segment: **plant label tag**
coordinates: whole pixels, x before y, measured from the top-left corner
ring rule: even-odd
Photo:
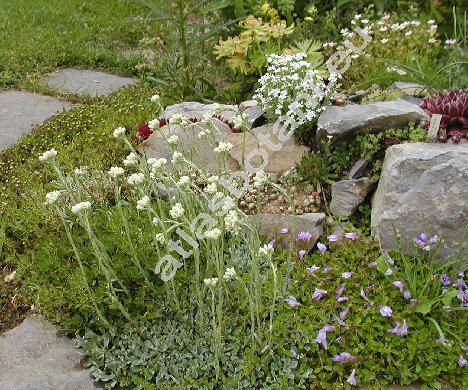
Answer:
[[[431,118],[430,125],[428,131],[428,136],[430,141],[434,141],[438,138],[437,137],[439,131],[441,119],[442,119],[442,115],[438,114],[433,114]]]

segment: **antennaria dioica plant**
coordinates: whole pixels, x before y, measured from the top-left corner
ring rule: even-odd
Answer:
[[[223,353],[224,327],[227,317],[234,311],[244,311],[249,321],[246,331],[250,331],[252,348],[265,351],[271,347],[275,308],[278,301],[288,292],[289,274],[284,278],[280,277],[273,243],[264,244],[257,227],[237,206],[236,198],[221,182],[229,180],[228,153],[232,145],[220,141],[217,133],[224,124],[209,115],[201,122],[194,123],[176,114],[165,128],[153,127],[162,134],[161,142],[167,142],[172,150],[171,162],[164,158],[145,158],[139,155],[125,136],[125,129],[119,128],[114,131],[114,136],[126,143],[130,150],[121,167],[111,167],[101,185],[108,187],[107,197],[96,197],[88,190],[86,174],[77,169],[73,177],[65,175],[55,160],[56,151],[45,152],[40,159],[56,172],[60,188],[47,194],[46,204],[54,210],[63,224],[93,306],[102,324],[110,328],[111,321],[106,316],[107,308],[95,299],[94,284],[88,280],[87,268],[96,263],[102,275],[111,304],[120,311],[126,320],[131,321],[138,315],[128,304],[142,288],[156,300],[170,306],[176,318],[192,301],[197,309],[194,323],[205,324],[210,317],[213,328],[212,341],[218,375]],[[200,160],[195,144],[183,149],[173,130],[178,130],[180,135],[194,133],[213,149],[217,162],[216,173],[195,162]],[[121,235],[108,237],[106,229],[102,229],[111,215]],[[242,265],[234,254],[234,247],[242,247],[247,263]],[[117,251],[107,248],[112,241],[119,241],[126,250]],[[87,241],[78,243],[75,237],[78,230],[86,232]],[[258,191],[269,182],[264,173],[256,179],[263,183],[257,187]],[[291,248],[281,254],[284,261],[291,261]],[[85,248],[91,248],[93,258],[86,254]],[[234,181],[237,189],[241,184]]]

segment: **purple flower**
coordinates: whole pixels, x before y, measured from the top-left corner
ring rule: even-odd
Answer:
[[[468,362],[463,355],[460,355],[458,362],[459,367],[464,367]]]
[[[337,298],[337,302],[341,303],[342,302],[349,301],[349,297],[345,296],[344,296]]]
[[[467,307],[468,305],[468,289],[462,290],[463,289],[459,289],[456,296],[461,302],[461,306],[463,307]]]
[[[346,327],[348,326],[344,321],[337,317],[335,317],[335,319],[340,326],[342,327]]]
[[[316,271],[320,269],[320,267],[313,265],[313,266],[306,268],[307,272],[310,276],[314,276],[315,271]]]
[[[408,300],[409,299],[411,298],[411,292],[409,290],[405,290],[403,294],[404,299]]]
[[[334,331],[335,329],[336,328],[332,325],[326,325],[320,329],[317,335],[316,339],[314,339],[314,341],[321,345],[326,349],[328,349],[328,346],[326,336],[327,332]]]
[[[420,301],[419,299],[413,298],[415,299],[411,299],[410,302],[410,307],[413,307],[419,305]]]
[[[392,268],[389,267],[385,272],[384,274],[385,276],[389,276],[393,274],[393,272]]]
[[[334,355],[332,358],[333,361],[343,363],[348,363],[348,362],[356,360],[356,356],[354,356],[347,352],[343,352],[340,354]]]
[[[308,231],[302,231],[298,233],[296,237],[296,240],[301,241],[308,241],[312,238],[312,234]]]
[[[328,236],[327,237],[328,241],[333,242],[339,241],[341,239],[339,235],[337,234],[332,234]]]
[[[329,266],[325,266],[323,269],[323,273],[328,273],[331,269],[331,267]]]
[[[380,314],[384,317],[391,317],[392,315],[392,309],[390,307],[381,305],[383,306],[380,306]]]
[[[377,263],[378,262],[374,261],[370,263],[369,262],[369,267],[373,268],[377,267]]]
[[[350,271],[346,272],[343,272],[341,275],[342,278],[348,279],[352,277],[355,273],[356,272]]]
[[[290,306],[293,307],[299,306],[301,305],[294,296],[291,295],[287,297],[287,301]]]
[[[348,383],[353,386],[356,386],[357,384],[356,378],[355,377],[355,373],[356,373],[355,369],[353,369],[348,379],[347,378],[347,383]]]
[[[401,292],[403,292],[404,286],[404,284],[400,281],[394,281],[392,284],[394,288],[398,289]]]
[[[278,233],[281,234],[287,234],[289,231],[290,230],[286,227],[282,227],[284,228],[279,229]]]
[[[355,232],[347,232],[349,233],[345,233],[344,235],[346,238],[354,240],[354,239],[358,239],[360,236],[360,234]]]
[[[317,247],[322,254],[326,252],[327,250],[327,249],[326,245],[323,244],[319,242],[317,243]]]
[[[400,337],[402,337],[408,333],[408,326],[406,323],[406,321],[403,321],[403,324],[401,324],[397,321],[394,328],[388,330],[388,332],[396,335]]]
[[[298,257],[301,259],[306,255],[307,251],[305,250],[300,250],[298,253]]]
[[[433,244],[437,243],[438,239],[439,239],[437,235],[434,235],[431,239],[426,233],[422,233],[418,236],[415,236],[413,239],[414,244],[422,249],[427,251],[431,250]]]
[[[445,344],[446,340],[444,338],[440,338],[435,341],[442,344]]]
[[[449,286],[451,283],[451,281],[448,275],[446,274],[442,274],[441,277],[441,282],[443,286]]]
[[[344,283],[340,284],[337,290],[336,289],[335,297],[338,298],[341,296],[345,288],[346,284],[347,283]]]
[[[327,293],[327,291],[316,288],[315,287],[315,291],[313,295],[312,294],[312,299],[318,301],[322,298],[323,295]]]
[[[276,239],[274,239],[268,243],[268,247],[272,247],[273,248],[276,242]]]
[[[349,313],[350,307],[349,305],[348,307],[347,307],[342,311],[341,311],[339,315],[340,319],[344,319],[347,315]]]

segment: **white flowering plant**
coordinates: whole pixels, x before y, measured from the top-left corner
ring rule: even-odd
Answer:
[[[256,90],[254,97],[270,118],[274,119],[285,116],[296,122],[299,126],[315,122],[319,115],[328,104],[333,93],[337,86],[338,76],[332,73],[326,81],[321,72],[312,68],[311,64],[305,60],[306,53],[297,53],[295,54],[270,54],[267,59],[268,64],[266,73],[259,80],[259,86]]]

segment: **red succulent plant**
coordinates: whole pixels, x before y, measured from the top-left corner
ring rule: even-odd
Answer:
[[[445,129],[445,133],[438,138],[442,142],[446,142],[449,137],[454,142],[460,142],[461,138],[468,138],[468,89],[464,90],[456,90],[439,92],[436,96],[427,98],[422,101],[420,107],[429,115],[438,114],[442,115],[440,126],[440,128]],[[424,127],[428,127],[430,122],[426,120]]]

